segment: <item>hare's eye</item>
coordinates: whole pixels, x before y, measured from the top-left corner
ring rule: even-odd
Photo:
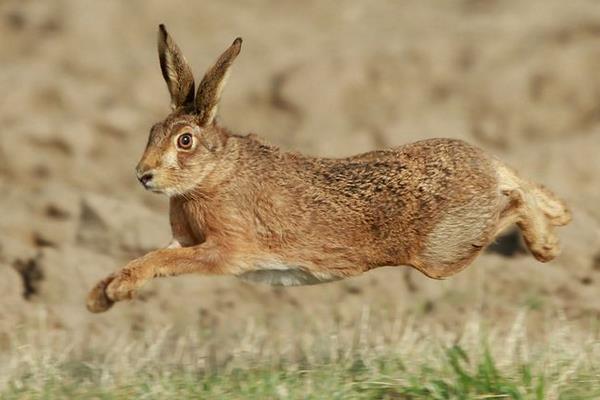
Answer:
[[[189,133],[184,133],[178,137],[177,142],[178,147],[182,149],[187,150],[191,148],[193,143],[193,138],[191,134]]]

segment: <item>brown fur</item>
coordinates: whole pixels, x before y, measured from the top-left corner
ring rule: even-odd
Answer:
[[[159,51],[162,69],[176,110],[152,128],[146,150],[138,166],[138,177],[152,176],[144,185],[150,190],[170,194],[170,221],[174,240],[169,247],[148,253],[98,283],[88,297],[88,310],[95,312],[105,311],[116,301],[131,298],[137,289],[154,277],[192,273],[236,275],[249,280],[285,285],[318,283],[357,275],[374,268],[387,265],[409,265],[434,278],[445,278],[465,268],[507,226],[517,222],[533,255],[540,261],[548,261],[557,255],[558,244],[552,228],[569,223],[570,215],[565,205],[546,189],[523,179],[497,159],[462,141],[449,139],[424,140],[393,149],[377,151],[342,159],[316,158],[282,151],[257,139],[254,135],[236,136],[213,123],[223,83],[233,60],[240,51],[241,40],[237,39],[206,75],[193,103],[188,93],[194,85],[189,66],[162,25],[159,32]],[[191,134],[193,142],[191,149],[177,148],[180,135]]]

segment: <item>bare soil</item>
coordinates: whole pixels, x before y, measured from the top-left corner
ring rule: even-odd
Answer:
[[[380,2],[258,1],[250,5],[235,2],[27,0],[0,2],[0,305],[0,326],[36,325],[42,314],[49,329],[90,336],[109,336],[163,326],[208,329],[217,344],[237,339],[248,324],[258,323],[292,336],[307,328],[319,330],[325,326],[354,327],[367,311],[373,318],[431,320],[450,330],[475,313],[498,323],[513,319],[516,310],[529,310],[532,323],[561,315],[586,325],[600,316],[600,3],[592,1],[531,0]],[[165,23],[199,76],[236,35],[244,37],[244,46],[225,91],[220,114],[221,123],[240,133],[254,132],[285,149],[326,156],[343,156],[431,137],[460,137],[491,151],[529,177],[547,185],[571,205],[575,220],[560,232],[564,252],[555,261],[542,265],[526,253],[517,234],[510,233],[465,271],[445,281],[433,281],[406,267],[384,268],[355,279],[311,287],[275,288],[245,283],[235,279],[192,276],[152,281],[133,302],[120,304],[104,315],[91,315],[85,310],[84,297],[95,281],[139,255],[168,243],[167,199],[144,191],[132,171],[144,148],[150,126],[168,112],[169,97],[159,69],[155,40],[158,23]]]

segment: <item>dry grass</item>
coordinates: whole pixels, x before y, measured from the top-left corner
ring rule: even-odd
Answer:
[[[0,388],[3,398],[127,398],[132,396],[144,398],[188,397],[217,398],[488,398],[524,398],[547,399],[599,398],[600,394],[600,344],[597,333],[572,327],[566,320],[560,318],[536,328],[539,339],[533,341],[526,327],[527,316],[524,311],[517,315],[510,329],[501,331],[479,316],[473,316],[466,325],[456,332],[434,325],[424,325],[416,320],[370,321],[369,310],[364,308],[360,322],[352,332],[342,334],[333,326],[321,331],[298,332],[296,336],[284,336],[249,318],[235,348],[218,348],[208,331],[177,332],[169,327],[140,334],[125,332],[113,337],[109,334],[73,335],[46,325],[44,313],[39,314],[38,325],[1,332],[9,351],[1,353]]]

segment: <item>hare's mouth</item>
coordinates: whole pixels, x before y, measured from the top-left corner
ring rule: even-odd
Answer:
[[[149,184],[151,185],[144,185],[144,188],[148,191],[152,192],[153,193],[161,194],[165,193],[166,189],[154,186],[155,185]]]
[[[156,177],[156,172],[150,171],[138,176],[138,179],[144,188],[155,193],[164,193],[166,189],[162,187],[158,183]]]
[[[170,197],[185,193],[185,190],[182,190],[181,186],[176,184],[166,175],[159,170],[155,169],[138,173],[138,179],[145,189],[154,193],[164,194]]]
[[[145,189],[154,193],[160,194],[164,194],[169,192],[169,188],[159,185],[155,182],[152,182],[144,186]]]
[[[170,197],[175,195],[179,193],[179,191],[175,188],[168,186],[159,185],[157,182],[151,182],[146,185],[143,186],[147,190],[157,194],[164,194]]]
[[[146,190],[156,194],[164,194],[170,197],[176,192],[176,191],[170,188],[156,187],[146,187]]]

